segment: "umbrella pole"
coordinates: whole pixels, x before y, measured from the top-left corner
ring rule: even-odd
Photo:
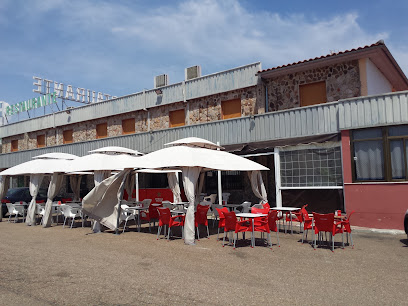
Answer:
[[[222,182],[221,171],[218,171],[218,193],[219,205],[220,205],[224,204],[222,202]],[[220,146],[219,140],[217,143],[218,146]],[[221,149],[217,148],[218,151]]]

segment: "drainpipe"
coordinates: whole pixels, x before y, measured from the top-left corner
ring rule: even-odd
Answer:
[[[264,85],[265,95],[265,113],[269,112],[269,107],[268,94],[268,90],[267,83],[265,79],[262,79],[263,87]]]

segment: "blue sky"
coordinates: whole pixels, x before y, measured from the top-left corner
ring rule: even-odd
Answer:
[[[408,0],[386,1],[295,1],[215,0],[140,1],[122,0],[112,1],[70,0],[0,0],[0,99],[12,104],[38,96],[32,92],[34,75],[56,81],[119,96],[153,88],[153,76],[168,73],[170,84],[184,80],[184,68],[194,65],[201,65],[203,75],[212,73],[259,61],[264,69],[327,54],[331,51],[341,51],[374,43],[382,38],[405,73],[408,74],[408,24],[406,17],[408,13]]]

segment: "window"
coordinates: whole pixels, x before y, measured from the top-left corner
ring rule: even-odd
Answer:
[[[185,113],[184,109],[179,109],[181,110],[170,111],[169,114],[169,126],[172,127],[184,126],[185,124]]]
[[[353,131],[351,145],[353,160],[353,176],[355,181],[390,181],[407,180],[407,171],[408,129],[408,125],[398,126],[357,130]]]
[[[341,186],[343,183],[342,174],[341,151],[340,146],[335,147],[303,149],[287,151],[280,151],[281,169],[281,181],[282,187],[308,187],[331,186]]]
[[[38,135],[37,138],[37,148],[41,148],[46,146],[45,141],[45,135]]]
[[[221,171],[221,178],[222,186],[223,190],[243,190],[243,175],[246,175],[246,172],[234,171]],[[206,192],[217,192],[218,188],[218,171],[206,171],[205,182]]]
[[[326,88],[326,84],[324,80],[323,82],[319,82],[301,85],[299,86],[300,104],[301,106],[305,106],[318,104],[327,102]]]
[[[122,133],[123,135],[135,133],[135,118],[132,118],[128,119],[122,120]]]
[[[98,139],[102,138],[106,138],[107,136],[107,123],[96,124],[96,138]]]
[[[15,152],[18,151],[18,140],[12,140],[11,143],[11,152]]]
[[[63,131],[63,142],[64,144],[73,143],[73,130],[71,129],[72,130],[67,130]]]
[[[241,117],[241,100],[239,99],[233,99],[235,100],[222,101],[221,103],[222,115],[222,119],[226,119],[233,118]]]

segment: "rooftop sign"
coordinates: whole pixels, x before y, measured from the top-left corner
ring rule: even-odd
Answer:
[[[56,93],[54,92],[53,92],[37,98],[27,99],[29,100],[24,101],[8,106],[6,106],[5,110],[5,114],[6,116],[10,116],[16,114],[41,107],[55,103],[57,103],[56,97]]]
[[[70,85],[63,86],[65,84],[42,78],[33,76],[34,81],[33,84],[35,87],[32,92],[43,94],[49,94],[53,91],[56,95],[56,98],[59,98],[72,101],[84,103],[92,103],[105,101],[111,99],[118,98],[112,95],[94,91],[88,89],[77,87]],[[53,90],[50,88],[53,87]]]

